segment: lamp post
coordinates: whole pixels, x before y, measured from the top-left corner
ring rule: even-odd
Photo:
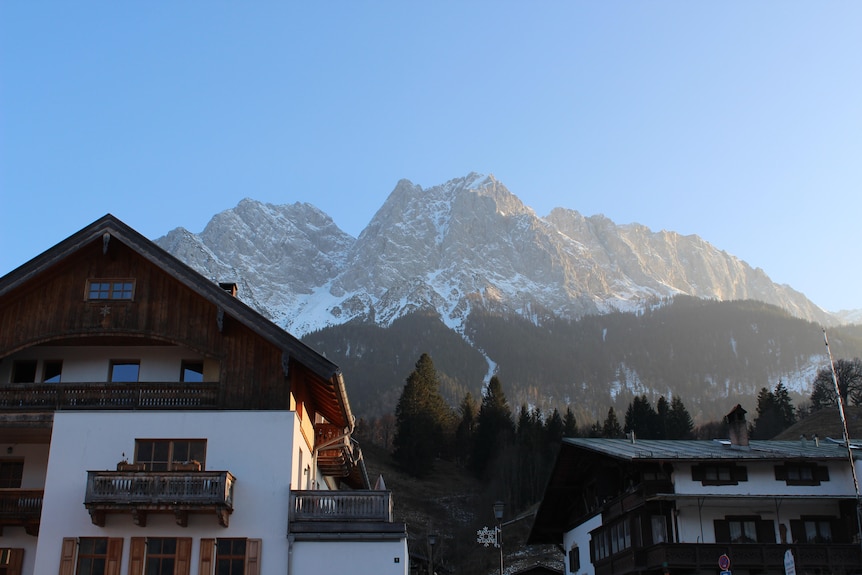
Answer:
[[[429,556],[428,575],[434,575],[433,560],[433,555],[434,547],[437,541],[437,533],[429,533],[427,538],[429,546]]]
[[[500,551],[500,575],[504,575],[503,552],[502,529],[502,519],[505,506],[504,502],[499,500],[494,503],[493,507],[494,515],[497,521],[498,525],[496,529],[497,541],[497,545]]]

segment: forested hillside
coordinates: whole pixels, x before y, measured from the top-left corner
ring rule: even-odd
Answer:
[[[644,395],[654,401],[660,396],[680,396],[698,423],[720,418],[732,403],[742,402],[747,410],[754,407],[758,390],[784,382],[797,401],[808,395],[816,370],[826,364],[825,347],[820,325],[794,318],[775,306],[751,301],[725,302],[679,297],[640,313],[614,313],[568,321],[534,311],[531,318],[474,310],[465,324],[465,338],[451,331],[432,313],[416,313],[397,320],[388,328],[356,322],[308,334],[303,340],[338,364],[344,370],[354,410],[362,418],[392,413],[408,374],[422,352],[431,355],[441,378],[441,394],[454,408],[467,391],[479,398],[491,366],[503,382],[512,405],[530,404],[546,412],[571,408],[581,424],[604,418],[610,405],[622,412],[635,396]],[[846,326],[828,331],[834,357],[862,357],[862,326]]]

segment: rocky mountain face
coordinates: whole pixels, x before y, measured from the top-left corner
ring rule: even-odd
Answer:
[[[603,216],[585,217],[572,209],[556,208],[547,217],[539,217],[493,176],[471,174],[427,189],[402,179],[357,239],[345,233],[325,214],[309,204],[271,205],[245,198],[237,207],[215,215],[200,235],[179,228],[156,240],[159,245],[213,280],[238,282],[240,298],[296,335],[360,318],[385,326],[398,318],[418,310],[436,310],[448,326],[460,332],[474,305],[529,317],[540,312],[573,319],[589,314],[638,309],[663,298],[681,294],[717,300],[753,299],[776,305],[798,317],[828,325],[836,320],[790,287],[773,283],[766,274],[695,236],[684,236],[668,231],[655,232],[638,224],[618,226]]]

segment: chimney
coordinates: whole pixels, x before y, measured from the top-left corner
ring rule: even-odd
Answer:
[[[745,416],[747,412],[738,404],[732,411],[725,416],[725,420],[729,427],[729,431],[731,448],[746,450],[750,449],[749,444],[748,428]]]
[[[231,296],[236,297],[237,295],[238,287],[237,283],[233,282],[219,282],[219,287],[228,292]]]

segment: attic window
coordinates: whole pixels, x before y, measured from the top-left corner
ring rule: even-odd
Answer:
[[[733,464],[721,463],[707,463],[705,464],[695,465],[691,467],[693,481],[700,481],[702,485],[737,485],[739,482],[748,480],[746,467]]]
[[[132,301],[134,296],[135,280],[127,278],[125,279],[92,279],[87,281],[87,300],[123,300]]]
[[[823,481],[829,481],[829,473],[827,467],[811,463],[790,462],[775,467],[775,479],[779,481],[785,481],[786,485],[799,486],[817,486]]]

